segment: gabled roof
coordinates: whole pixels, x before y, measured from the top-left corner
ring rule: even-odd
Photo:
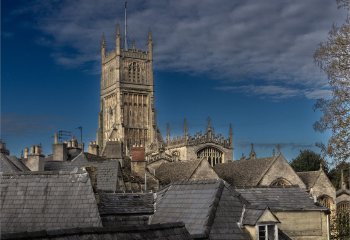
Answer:
[[[170,163],[166,162],[160,165],[155,172],[155,175],[162,185],[166,185],[176,181],[189,180],[192,175],[195,171],[201,162],[201,161],[205,160],[204,158],[200,160],[182,161],[174,162]]]
[[[336,197],[337,197],[344,194],[347,195],[349,195],[350,197],[350,190],[348,189],[340,189],[336,191]]]
[[[258,184],[265,174],[280,155],[279,156],[264,158],[244,160],[240,160],[232,161],[225,163],[215,165],[214,168],[219,177],[231,184],[238,187],[257,186]]]
[[[243,224],[246,225],[255,226],[258,222],[260,218],[265,214],[263,213],[267,213],[271,214],[274,219],[273,222],[278,223],[280,223],[277,217],[272,213],[268,207],[259,208],[258,206],[254,207],[255,206],[249,206],[249,207],[245,209],[243,216]]]
[[[149,215],[154,213],[154,208],[153,201],[154,203],[153,193],[148,193],[144,194],[142,193],[138,194],[106,193],[99,193],[100,201],[98,205],[100,214],[101,216],[106,215],[121,215],[144,214],[149,214]]]
[[[13,234],[2,234],[0,239],[7,240],[27,239],[45,240],[49,239],[54,240],[91,239],[98,240],[113,239],[134,240],[138,239],[149,240],[188,240],[192,239],[184,224],[178,222],[176,223],[171,223],[150,225],[120,226],[97,228],[93,227],[87,228],[77,228],[61,230],[50,230],[34,232],[25,232]]]
[[[42,172],[25,172],[27,173],[3,174],[0,180],[1,204],[0,215],[1,223],[1,231],[5,233],[14,232],[31,231],[53,229],[60,229],[76,227],[96,227],[101,226],[101,223],[95,199],[88,174],[84,172],[72,174],[68,173]]]
[[[120,167],[118,160],[111,160],[95,155],[87,153],[81,153],[71,161],[49,161],[45,162],[44,171],[72,171],[75,169],[79,169],[83,167],[92,166],[97,167],[97,188],[98,190],[115,192],[117,189],[118,176],[121,176],[121,172]]]
[[[302,211],[306,210],[311,211],[328,211],[328,209],[324,207],[321,207],[315,204],[313,199],[305,190],[298,187],[287,187],[283,188],[275,187],[261,187],[259,188],[240,188],[236,189],[242,196],[244,198],[253,205],[258,206],[267,206],[273,211]]]
[[[30,170],[21,160],[14,156],[8,156],[8,159],[21,171],[30,171]]]
[[[191,180],[173,183],[165,189],[160,192],[161,199],[157,200],[156,207],[156,211],[151,221],[153,223],[162,223],[176,221],[183,221],[191,235],[195,239],[199,238],[222,239],[250,239],[248,234],[243,231],[238,225],[239,220],[242,213],[243,203],[244,200],[240,198],[239,194],[221,180]]]
[[[305,184],[307,188],[307,189],[311,189],[315,184],[321,173],[321,171],[317,170],[319,171],[313,171],[301,172],[297,172],[298,175],[302,180]]]

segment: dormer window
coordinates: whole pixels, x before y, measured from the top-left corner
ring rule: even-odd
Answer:
[[[278,238],[278,229],[276,224],[268,224],[264,225],[259,225],[257,226],[258,240],[277,240]]]

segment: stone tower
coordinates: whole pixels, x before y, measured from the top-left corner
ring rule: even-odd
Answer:
[[[147,50],[136,49],[135,44],[130,48],[121,48],[121,37],[119,25],[117,24],[115,40],[115,50],[107,53],[106,46],[106,42],[104,36],[102,37],[101,48],[101,73],[99,127],[97,134],[98,144],[102,152],[107,141],[120,141],[129,148],[135,145],[141,145],[147,148],[155,139],[156,126],[155,122],[154,99],[153,60],[153,45],[151,32],[148,33]]]

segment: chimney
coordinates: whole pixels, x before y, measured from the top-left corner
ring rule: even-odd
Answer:
[[[6,147],[6,143],[1,140],[0,141],[0,153],[2,153],[8,156],[10,153],[9,151]]]
[[[131,173],[134,175],[136,175],[142,178],[144,178],[146,165],[145,154],[145,148],[143,147],[132,147],[131,150]]]
[[[26,159],[28,158],[29,152],[29,148],[27,147],[25,147],[23,153],[23,158]]]
[[[45,160],[41,150],[41,146],[40,145],[36,145],[31,147],[31,151],[29,155],[27,155],[27,159],[24,160],[24,164],[32,171],[43,171],[44,169],[44,162]]]
[[[57,134],[55,134],[54,143],[52,146],[53,158],[54,161],[66,161],[68,157],[67,147],[67,143],[63,142],[58,142],[58,139],[56,138]]]
[[[96,143],[96,141],[93,141],[89,143],[88,149],[88,153],[96,155],[99,155],[99,147]]]

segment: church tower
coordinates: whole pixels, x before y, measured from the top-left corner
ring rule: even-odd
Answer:
[[[108,141],[120,141],[129,148],[135,145],[141,145],[147,147],[154,142],[156,129],[154,103],[153,56],[153,44],[151,32],[148,33],[147,49],[143,50],[137,49],[134,43],[130,49],[128,48],[126,39],[124,48],[121,47],[121,37],[119,25],[117,25],[115,40],[115,49],[111,52],[107,52],[106,47],[106,42],[103,36],[101,44],[101,73],[99,127],[97,134],[98,144],[102,150]]]

